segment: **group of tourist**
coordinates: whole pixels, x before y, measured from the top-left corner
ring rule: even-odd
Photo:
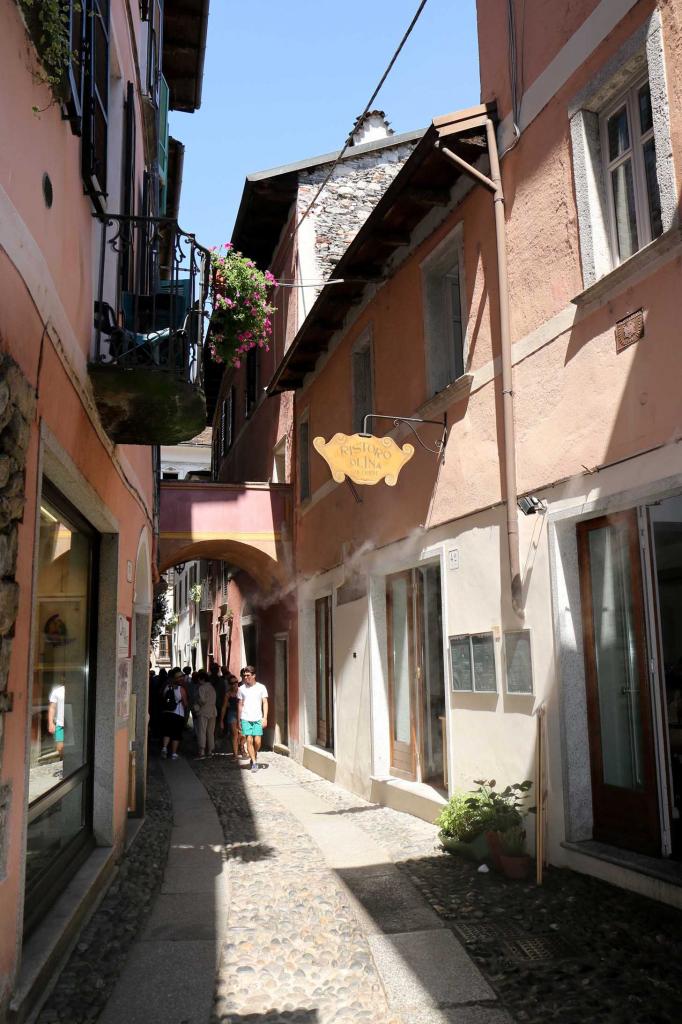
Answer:
[[[214,755],[217,729],[229,737],[233,765],[238,766],[241,759],[249,759],[251,771],[258,771],[258,755],[268,714],[268,695],[266,687],[257,680],[255,666],[247,665],[241,671],[241,681],[225,667],[221,668],[214,663],[209,671],[193,671],[190,666],[150,672],[149,699],[149,719],[151,736],[162,741],[161,757],[177,760],[183,733],[191,712],[199,758]]]

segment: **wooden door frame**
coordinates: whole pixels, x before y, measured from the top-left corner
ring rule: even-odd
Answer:
[[[415,656],[416,619],[413,569],[409,569],[388,575],[386,579],[387,662],[388,666],[389,722],[390,757],[390,772],[396,776],[411,781],[417,781],[417,725],[415,711],[417,688]],[[410,739],[409,750],[405,749],[409,745],[394,739],[395,707],[395,687],[393,657],[393,600],[391,590],[391,584],[400,578],[405,579],[407,584],[408,667],[410,694]]]
[[[334,728],[333,717],[334,713],[333,694],[333,659],[332,602],[331,595],[325,595],[315,600],[315,661],[316,689],[315,693],[316,713],[316,743],[324,749],[333,750],[334,738]],[[325,639],[324,680],[324,688],[326,707],[326,719],[320,719],[320,670],[318,645],[320,612],[324,608],[324,635]]]
[[[593,809],[593,834],[595,839],[617,845],[627,843],[627,848],[653,855],[660,855],[660,825],[650,684],[642,570],[637,513],[636,508],[593,518],[577,523],[577,540],[586,685],[586,695]],[[631,591],[633,603],[633,625],[636,641],[643,766],[645,785],[641,793],[604,783],[598,684],[595,657],[595,640],[589,544],[590,532],[621,523],[627,525]]]

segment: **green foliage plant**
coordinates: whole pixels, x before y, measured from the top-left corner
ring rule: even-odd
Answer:
[[[476,808],[472,806],[467,794],[463,792],[455,792],[441,812],[435,822],[439,827],[441,836],[461,842],[469,842],[483,831],[478,816]]]
[[[528,780],[510,785],[500,792],[495,789],[496,781],[492,780],[473,780],[478,789],[472,791],[467,800],[468,805],[475,814],[480,824],[480,831],[498,831],[503,833],[512,828],[521,826],[527,795],[532,786],[532,782]]]
[[[202,584],[200,582],[193,584],[190,588],[190,596],[191,600],[195,603],[200,603],[202,598]]]
[[[51,88],[57,99],[65,99],[67,78],[66,74],[72,55],[69,48],[69,25],[70,21],[69,4],[61,0],[18,0],[18,4],[22,12],[42,65],[41,79]],[[78,3],[76,10],[82,9]]]

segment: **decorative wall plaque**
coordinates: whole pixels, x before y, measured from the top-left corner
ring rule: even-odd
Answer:
[[[314,448],[328,463],[334,480],[341,484],[348,476],[354,483],[364,485],[374,485],[384,479],[388,486],[395,486],[401,469],[414,455],[414,446],[406,443],[400,448],[391,437],[378,438],[372,435],[355,434],[350,436],[337,432],[328,443],[321,437],[316,437],[313,441]]]
[[[616,351],[619,352],[640,340],[644,335],[644,323],[643,310],[641,309],[627,316],[616,323],[615,331]]]

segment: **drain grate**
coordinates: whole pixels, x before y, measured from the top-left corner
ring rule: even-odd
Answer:
[[[458,922],[450,926],[465,943],[482,942],[503,942],[513,940],[520,936],[519,929],[511,925],[500,924],[492,922],[478,924]]]
[[[451,926],[454,933],[466,944],[482,943],[496,947],[506,960],[512,963],[544,962],[569,957],[574,954],[569,944],[560,937],[551,935],[529,936],[513,925],[498,924],[491,922],[478,924],[458,922]]]
[[[552,936],[521,937],[505,944],[507,954],[512,961],[545,961],[565,958],[571,955],[570,946],[560,938]]]

